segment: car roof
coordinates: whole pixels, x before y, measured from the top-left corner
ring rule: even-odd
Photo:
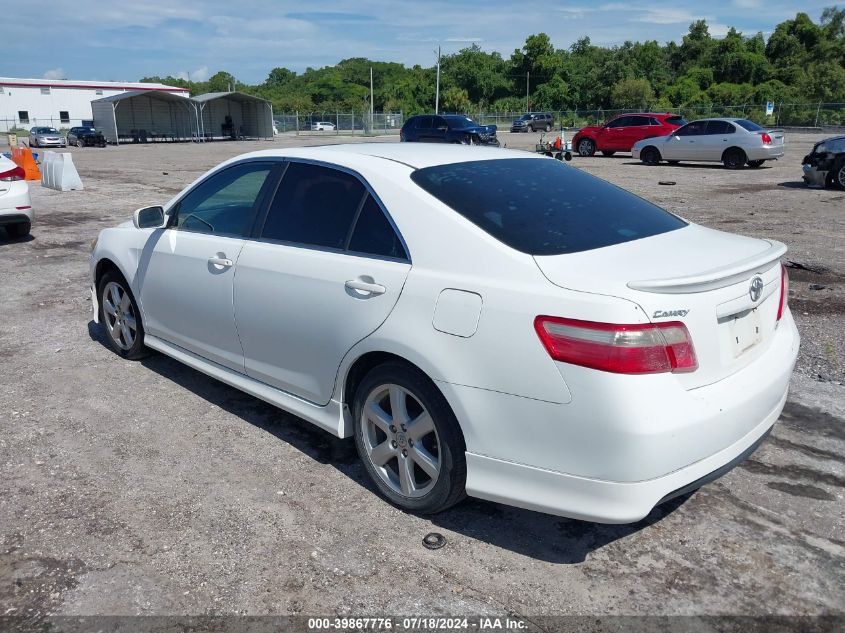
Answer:
[[[412,169],[418,169],[438,165],[485,160],[521,158],[533,158],[542,159],[546,157],[528,152],[491,147],[416,143],[353,143],[306,147],[265,150],[242,155],[233,160],[258,157],[298,158],[328,162],[354,169],[363,161],[378,159],[396,164],[400,164]]]

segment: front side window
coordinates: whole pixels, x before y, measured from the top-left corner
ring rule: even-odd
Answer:
[[[232,166],[210,177],[198,185],[177,203],[171,226],[188,231],[235,237],[244,237],[250,234],[260,193],[273,166],[272,163],[253,162]]]
[[[537,158],[517,158],[478,161],[441,165],[419,169],[411,173],[411,179],[421,188],[501,242],[514,249],[532,255],[556,255],[585,251],[657,235],[687,226],[686,222],[645,200],[607,182],[557,161]]]
[[[632,117],[626,116],[622,116],[610,122],[607,126],[609,128],[614,128],[625,127],[629,125]]]
[[[348,235],[366,193],[365,186],[354,176],[342,171],[318,165],[292,162],[288,167],[271,205],[261,234],[262,238],[305,245],[344,250]]]
[[[707,121],[696,121],[688,124],[674,131],[676,136],[696,136],[705,134]]]
[[[646,126],[650,125],[650,121],[649,117],[643,116],[632,116],[630,121],[629,126]]]

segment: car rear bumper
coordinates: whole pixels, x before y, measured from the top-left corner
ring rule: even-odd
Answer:
[[[766,146],[759,148],[749,148],[746,152],[748,160],[774,160],[784,156],[784,145],[778,146]]]
[[[34,218],[34,213],[31,206],[31,198],[29,192],[29,187],[27,181],[19,180],[21,181],[4,182],[0,183],[0,225],[16,224],[23,222],[33,222]]]
[[[584,380],[566,381],[573,395],[570,404],[556,404],[451,385],[441,387],[462,424],[467,446],[467,492],[472,496],[562,516],[609,523],[634,522],[646,516],[657,503],[685,487],[714,473],[720,475],[769,431],[783,409],[800,339],[791,316],[787,311],[765,353],[733,375],[714,384],[690,390],[679,389],[671,374],[636,377],[602,376],[610,387],[605,391],[587,390]]]

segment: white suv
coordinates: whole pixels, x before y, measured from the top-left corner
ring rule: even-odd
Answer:
[[[0,156],[0,227],[4,227],[9,238],[23,237],[29,234],[34,217],[28,186],[23,168],[4,156]]]

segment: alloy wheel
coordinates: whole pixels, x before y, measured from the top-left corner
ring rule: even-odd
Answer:
[[[842,164],[839,169],[836,177],[839,187],[845,189],[845,164]]]
[[[395,492],[405,497],[416,498],[424,496],[434,488],[441,471],[441,450],[440,441],[431,415],[412,392],[396,384],[382,384],[373,389],[365,401],[362,410],[361,430],[364,450],[378,477]]]
[[[114,343],[121,349],[127,351],[134,345],[137,335],[138,324],[129,294],[121,285],[115,282],[110,282],[104,287],[102,299],[103,314],[108,334]]]

